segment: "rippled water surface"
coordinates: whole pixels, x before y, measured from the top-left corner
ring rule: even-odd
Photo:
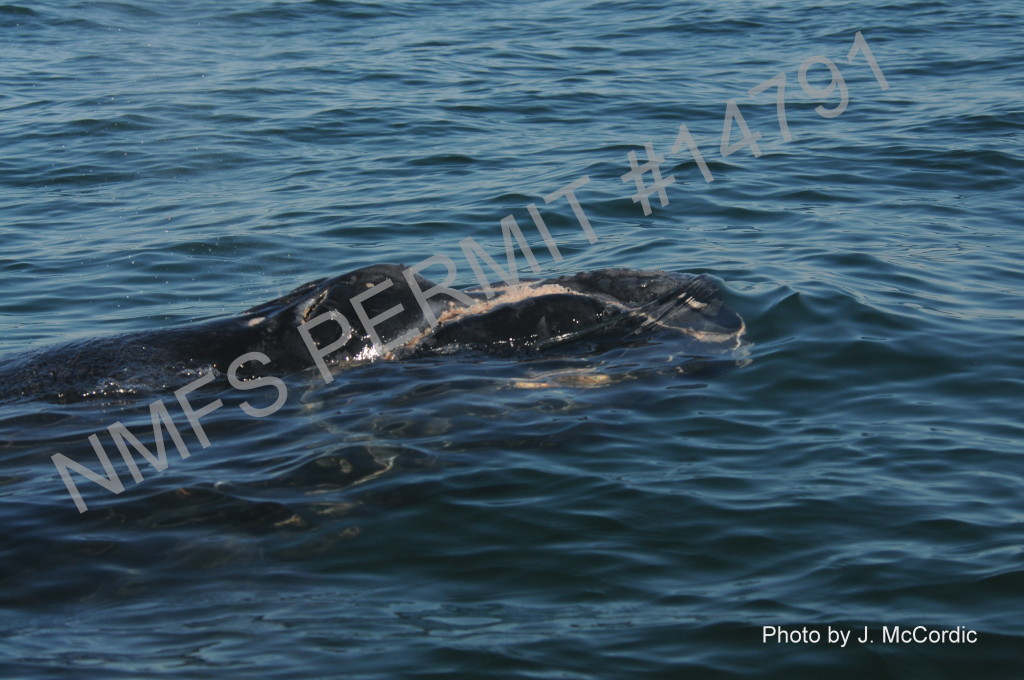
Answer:
[[[141,461],[136,485],[105,431],[119,421],[151,446],[150,396],[107,396],[63,404],[32,396],[0,402],[0,675],[12,678],[686,678],[1017,678],[1024,663],[1024,491],[1022,239],[1024,9],[1019,2],[366,2],[194,2],[43,2],[0,5],[0,354],[9,360],[66,341],[229,317],[311,280],[382,262],[413,264],[436,254],[452,257],[460,285],[476,282],[458,243],[470,236],[503,262],[502,219],[512,214],[531,241],[544,277],[612,266],[710,274],[722,282],[724,299],[745,318],[750,343],[738,364],[683,356],[661,338],[594,350],[493,357],[472,355],[351,365],[326,385],[315,369],[282,374],[289,400],[274,416],[255,420],[239,407],[256,396],[229,389],[200,392],[197,404],[221,398],[225,406],[203,418],[205,449],[168,391],[162,394],[191,454],[184,460],[171,447],[162,473]],[[89,435],[102,435],[126,490],[117,496],[78,475],[87,512],[79,514],[50,457],[57,452],[101,472]],[[975,643],[883,640],[895,627],[976,631]],[[764,641],[764,625],[822,634],[821,642]],[[561,188],[586,176],[574,192],[597,240],[592,244]],[[531,203],[548,226],[562,259],[553,258],[531,220]],[[648,215],[630,173],[631,152],[650,206]],[[828,642],[829,629],[853,632],[847,646]],[[706,167],[695,164],[682,124]]]

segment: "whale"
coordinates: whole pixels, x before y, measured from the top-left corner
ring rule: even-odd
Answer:
[[[603,269],[543,279],[504,281],[471,288],[452,288],[432,282],[402,264],[378,264],[306,283],[286,294],[233,316],[171,327],[75,341],[0,359],[0,399],[37,398],[69,403],[97,396],[129,395],[177,386],[182,380],[209,372],[223,374],[240,355],[257,352],[268,361],[246,364],[249,374],[302,371],[317,364],[371,361],[405,361],[457,354],[517,357],[552,351],[609,347],[656,333],[665,333],[679,350],[698,356],[724,354],[741,347],[745,330],[743,319],[722,300],[720,287],[711,276],[651,270]]]

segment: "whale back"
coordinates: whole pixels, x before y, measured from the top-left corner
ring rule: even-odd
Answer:
[[[261,352],[271,361],[266,367],[248,361],[245,371],[255,374],[308,369],[314,362],[299,329],[304,328],[318,349],[345,340],[327,359],[333,363],[370,359],[399,359],[466,351],[510,355],[549,350],[581,342],[625,342],[643,333],[666,331],[677,337],[677,352],[723,353],[739,347],[744,330],[743,320],[721,300],[718,284],[709,276],[642,270],[606,269],[541,280],[491,285],[487,291],[442,289],[400,265],[380,264],[304,284],[283,296],[251,308],[237,316],[168,328],[79,341],[0,360],[0,398],[31,397],[73,402],[92,396],[116,396],[179,387],[207,372],[224,374],[235,359],[246,353]],[[339,323],[313,323],[327,313],[341,314],[351,331],[345,339]]]

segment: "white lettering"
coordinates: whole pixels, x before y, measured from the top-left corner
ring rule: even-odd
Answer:
[[[471,236],[460,241],[460,245],[486,296],[491,299],[495,294],[479,263],[478,256],[509,286],[519,283],[518,270],[513,237],[518,244],[533,272],[540,273],[541,268],[518,224],[511,214],[501,220],[508,270],[503,270],[497,263]]]
[[[585,214],[578,200],[575,195],[575,190],[581,187],[589,182],[589,176],[584,175],[566,186],[548,195],[544,199],[546,203],[550,203],[562,196],[566,196],[571,207],[590,243],[596,243],[598,238]]]
[[[143,477],[125,442],[129,443],[158,471],[164,470],[168,465],[163,434],[163,426],[165,426],[182,459],[188,458],[190,454],[167,409],[161,400],[150,403],[150,410],[157,456],[153,456],[147,448],[119,421],[109,426],[108,430],[115,444],[129,468],[133,478],[136,483],[143,481]]]
[[[558,248],[549,231],[535,204],[531,203],[527,205],[527,210],[532,218],[554,261],[558,262],[563,259]]]
[[[431,327],[437,326],[438,322],[436,315],[427,303],[430,298],[440,294],[448,295],[467,305],[473,304],[473,299],[464,293],[449,287],[456,279],[456,264],[450,257],[443,255],[434,255],[404,270],[403,274],[424,315]],[[415,278],[418,273],[433,264],[444,264],[447,271],[446,275],[442,283],[436,285],[425,291],[420,290]]]
[[[174,393],[184,413],[201,444],[202,448],[208,448],[210,442],[199,419],[224,406],[222,400],[218,399],[195,411],[185,396],[216,379],[212,371],[204,375],[185,386],[178,389]]]
[[[245,400],[241,405],[241,409],[248,415],[255,418],[262,418],[276,413],[284,404],[287,398],[287,389],[284,383],[279,378],[271,376],[262,376],[245,382],[237,377],[237,372],[241,365],[250,361],[257,361],[264,365],[270,363],[270,358],[265,354],[258,352],[250,352],[237,357],[230,365],[228,371],[228,380],[232,387],[241,390],[248,390],[257,389],[264,386],[273,386],[277,389],[278,397],[271,405],[263,408],[254,408]]]
[[[399,303],[372,318],[368,317],[362,302],[386,290],[394,285],[392,279],[387,279],[354,296],[350,300],[372,343],[379,353],[383,354],[408,341],[418,333],[418,329],[412,328],[385,344],[381,340],[375,326],[403,312],[405,308]]]
[[[87,510],[87,506],[82,497],[68,471],[69,468],[114,494],[119,494],[124,491],[124,486],[99,442],[98,437],[94,434],[88,437],[108,477],[104,478],[88,468],[60,453],[54,454],[51,458],[61,477],[79,512],[83,513]]]
[[[828,642],[831,644],[840,643],[841,647],[844,648],[848,642],[851,634],[850,630],[833,629],[830,625],[827,632],[828,636]]]
[[[325,383],[333,382],[333,376],[323,358],[343,347],[348,341],[352,334],[351,325],[345,316],[334,310],[329,310],[301,324],[298,329],[304,343],[320,373]],[[338,339],[323,348],[318,347],[312,337],[310,330],[329,320],[333,321],[342,327],[342,334]]]

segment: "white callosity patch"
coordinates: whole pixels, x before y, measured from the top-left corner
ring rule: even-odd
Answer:
[[[451,309],[442,314],[438,319],[440,325],[469,315],[487,313],[504,304],[510,304],[545,295],[565,294],[584,295],[579,292],[557,284],[538,282],[526,282],[509,286],[501,287],[491,286],[498,293],[494,298],[477,301],[472,306]],[[472,293],[477,291],[466,291]]]
[[[503,286],[491,285],[496,295],[489,299],[481,299],[468,306],[452,306],[437,317],[438,325],[427,329],[413,337],[402,348],[412,348],[438,328],[469,316],[488,313],[505,304],[513,304],[542,296],[563,294],[584,296],[586,294],[555,284],[536,281]],[[607,302],[626,309],[624,305],[608,296]],[[396,358],[395,352],[390,352],[383,357],[389,359]],[[472,294],[481,292],[477,288],[465,292]]]
[[[542,281],[534,281],[505,285],[492,284],[491,288],[496,294],[489,299],[480,299],[468,306],[451,306],[437,317],[438,324],[421,332],[404,344],[405,349],[414,347],[437,329],[470,316],[488,313],[506,304],[513,304],[548,295],[573,295],[599,299],[608,306],[635,314],[644,320],[644,327],[649,328],[653,326],[675,330],[684,333],[700,343],[720,347],[726,351],[740,347],[745,328],[741,320],[739,329],[722,332],[703,330],[685,325],[677,325],[666,321],[663,314],[658,314],[657,309],[664,309],[664,305],[677,305],[681,302],[699,314],[707,312],[710,303],[698,299],[689,291],[683,290],[675,300],[643,304],[635,306],[628,305],[613,296],[592,291],[580,291],[559,284]],[[472,289],[464,292],[471,295],[482,294],[482,289]],[[384,358],[397,358],[396,354],[389,352]]]

